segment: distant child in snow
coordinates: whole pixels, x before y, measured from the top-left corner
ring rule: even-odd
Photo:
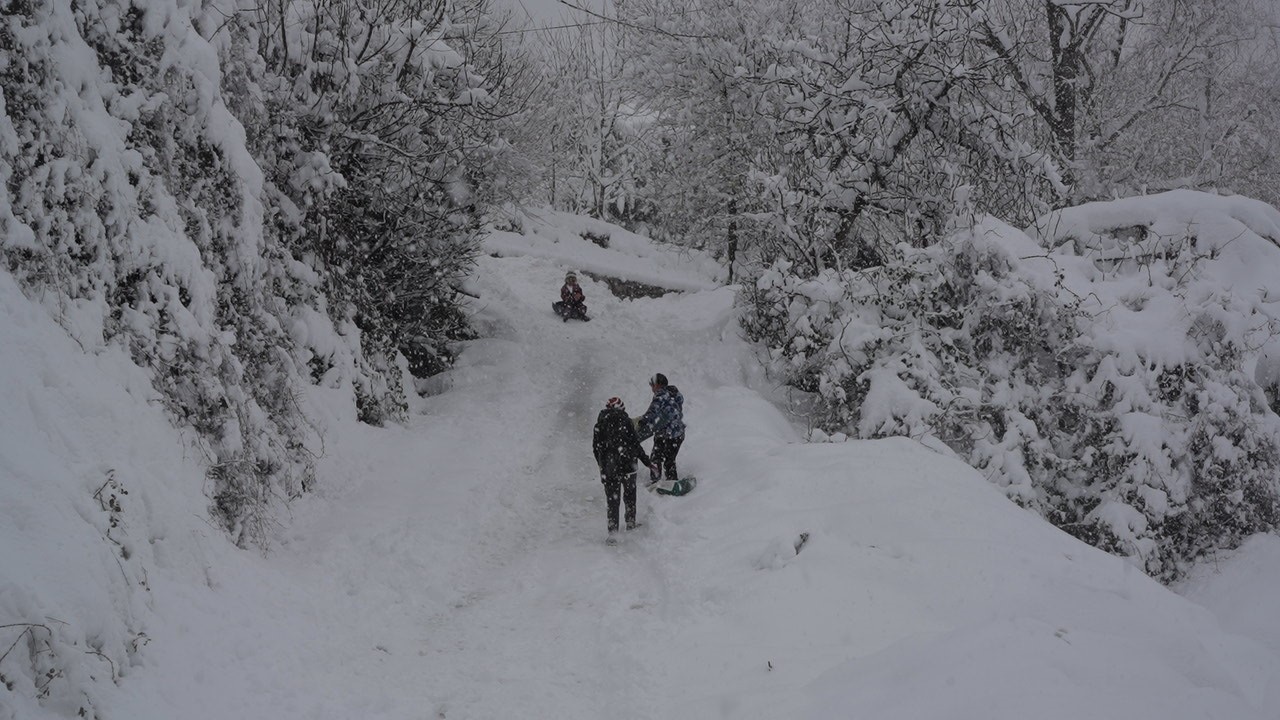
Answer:
[[[619,500],[625,501],[625,520],[628,531],[636,528],[636,460],[649,467],[652,462],[641,445],[640,440],[620,398],[612,397],[607,401],[604,409],[599,414],[593,430],[593,453],[599,467],[606,497],[609,540],[612,544],[619,527]]]
[[[642,440],[654,436],[651,471],[651,484],[659,482],[665,473],[666,480],[674,482],[679,479],[676,466],[676,457],[684,440],[686,427],[683,418],[683,396],[675,386],[669,385],[666,376],[657,372],[649,380],[653,398],[645,414],[638,419],[636,424],[639,436]]]
[[[572,319],[591,320],[586,314],[585,296],[577,281],[576,275],[571,272],[566,275],[564,284],[560,292],[561,300],[553,304],[553,310],[565,321]]]

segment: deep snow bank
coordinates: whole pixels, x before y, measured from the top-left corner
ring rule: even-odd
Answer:
[[[1011,503],[975,471],[907,439],[818,444],[800,443],[783,418],[750,390],[723,387],[700,399],[702,425],[715,427],[690,436],[688,455],[700,468],[701,484],[693,496],[662,504],[664,542],[695,594],[683,599],[690,615],[670,648],[663,687],[684,686],[675,703],[682,717],[1012,718],[1075,719],[1082,717],[1272,718],[1280,698],[1280,650],[1224,630],[1210,612],[1170,592],[1125,561],[1083,544]],[[1270,592],[1263,586],[1250,588],[1256,605]]]
[[[7,272],[0,272],[0,477],[0,627],[0,671],[9,690],[0,689],[0,718],[34,718],[44,714],[96,717],[103,688],[126,680],[144,660],[153,633],[152,583],[162,574],[196,586],[205,583],[206,549],[226,546],[225,533],[208,525],[208,506],[201,491],[205,473],[193,448],[170,423],[148,376],[117,346],[81,347],[55,322],[46,309],[25,299]]]
[[[546,209],[525,211],[519,218],[519,232],[493,231],[485,238],[484,247],[489,252],[506,257],[529,256],[558,261],[568,269],[620,278],[675,290],[707,290],[716,287],[715,279],[723,279],[727,274],[722,266],[704,253],[656,244],[650,239],[604,221]]]

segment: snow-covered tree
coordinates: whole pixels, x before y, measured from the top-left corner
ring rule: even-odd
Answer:
[[[1280,167],[1266,130],[1277,85],[1271,4],[1245,0],[1175,0],[1165,3],[1144,3],[1133,0],[1023,2],[966,0],[983,44],[1005,71],[998,86],[1024,98],[1036,121],[1024,138],[1052,155],[1064,171],[1063,200],[1102,197],[1153,187],[1227,187],[1273,200],[1268,180]]]
[[[1056,169],[1048,156],[1018,138],[1022,121],[1017,109],[989,93],[999,67],[981,51],[970,15],[951,3],[850,3],[836,19],[820,14],[796,37],[787,39],[788,58],[757,79],[780,93],[774,123],[786,141],[777,172],[758,171],[762,190],[772,198],[782,255],[812,274],[829,267],[869,267],[882,263],[897,243],[927,244],[940,239],[957,207],[971,203],[983,210],[1021,199],[1023,215],[1037,207],[1038,186],[1057,182]]]
[[[507,67],[499,45],[485,31],[483,4],[415,3],[392,0],[367,7],[348,2],[301,2],[261,6],[234,24],[267,62],[263,79],[244,99],[257,121],[250,130],[264,135],[258,144],[281,210],[276,216],[296,255],[324,277],[335,321],[358,327],[372,383],[359,383],[363,416],[372,421],[398,414],[396,354],[404,353],[414,374],[424,375],[448,365],[448,342],[467,334],[455,291],[473,256],[479,213],[492,178],[487,166],[502,149],[493,129],[497,111],[492,91],[503,84]],[[381,382],[393,385],[390,394],[377,388]]]
[[[991,91],[1003,71],[979,41],[971,12],[954,3],[873,3],[849,0],[833,5],[806,0],[709,0],[681,11],[657,1],[628,4],[627,26],[634,45],[646,48],[634,77],[653,98],[658,131],[646,186],[653,189],[655,216],[671,224],[676,234],[703,231],[711,218],[724,219],[715,231],[736,240],[738,225],[750,222],[754,257],[791,260],[793,271],[812,275],[827,267],[865,267],[882,262],[889,249],[908,237],[918,244],[937,240],[958,203],[986,209],[1015,208],[1027,220],[1045,208],[1041,186],[1058,182],[1052,158],[1023,139],[1024,104],[1019,98]]]
[[[626,81],[632,59],[618,48],[619,26],[603,19],[541,33],[536,55],[542,59],[542,73],[530,102],[532,107],[518,119],[526,125],[519,148],[540,170],[540,196],[553,207],[625,224],[635,215],[637,198],[636,160],[643,151],[650,123],[645,97]]]
[[[1237,192],[1275,204],[1280,197],[1275,190],[1280,169],[1280,148],[1270,128],[1275,127],[1280,80],[1274,4],[1249,0],[1215,0],[1211,2],[1181,2],[1152,5],[1148,11],[1150,19],[1129,45],[1123,64],[1098,93],[1093,128],[1084,149],[1085,187],[1097,194],[1180,187],[1214,189]],[[1163,67],[1179,67],[1181,73],[1159,85],[1152,80]],[[1153,103],[1160,87],[1166,87],[1163,103]]]
[[[762,245],[763,224],[758,213],[766,209],[752,190],[751,174],[761,159],[775,155],[779,144],[776,130],[762,110],[768,96],[767,87],[750,79],[778,61],[776,30],[787,22],[769,3],[745,3],[734,0],[702,0],[694,4],[652,0],[624,4],[623,48],[634,60],[627,81],[647,97],[654,123],[638,171],[641,227],[662,240],[708,250],[723,258],[733,278],[742,255],[748,256]]]

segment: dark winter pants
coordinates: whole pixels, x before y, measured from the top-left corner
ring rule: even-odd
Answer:
[[[676,438],[655,437],[651,458],[652,462],[651,471],[651,481],[656,482],[664,477],[671,482],[679,479],[676,464],[676,457],[683,442],[684,436]]]
[[[553,302],[553,310],[566,321],[569,319],[586,319],[586,309],[585,305],[569,304],[562,301]]]
[[[603,480],[606,498],[608,525],[608,531],[615,532],[619,527],[619,508],[620,500],[625,502],[625,521],[628,529],[634,529],[636,522],[636,472],[631,472],[622,477],[611,477]]]

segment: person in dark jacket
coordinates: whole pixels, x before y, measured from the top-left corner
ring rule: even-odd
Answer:
[[[565,278],[565,282],[560,291],[561,300],[553,305],[553,310],[566,322],[570,319],[591,320],[586,314],[585,296],[583,290],[578,284],[576,275],[570,271]]]
[[[642,440],[652,436],[654,440],[651,466],[651,484],[659,482],[665,476],[668,481],[678,481],[676,457],[684,440],[686,427],[683,418],[683,396],[675,386],[669,384],[665,375],[656,372],[649,380],[653,398],[645,414],[637,420],[638,434]]]
[[[621,399],[612,396],[598,416],[593,433],[593,452],[600,471],[606,495],[608,528],[611,543],[619,527],[619,500],[625,501],[625,520],[627,530],[636,528],[636,460],[648,467],[651,463],[650,458],[641,445],[638,435]]]

